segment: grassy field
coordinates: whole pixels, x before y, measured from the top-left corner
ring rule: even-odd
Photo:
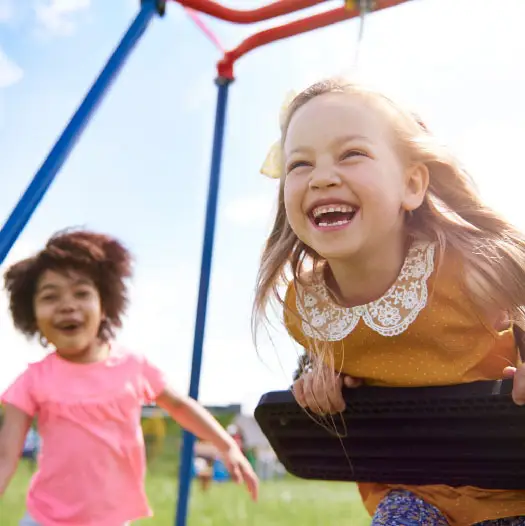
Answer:
[[[255,504],[250,501],[244,489],[229,483],[214,485],[207,494],[202,494],[197,485],[193,487],[188,526],[318,526],[322,524],[349,524],[353,526],[368,526],[371,520],[361,505],[357,491],[353,485],[332,483],[308,482],[291,478],[287,478],[281,481],[262,483],[260,502]],[[152,470],[147,482],[147,491],[155,514],[154,518],[133,523],[142,526],[172,526],[177,490],[175,480],[162,470]],[[0,526],[17,526],[25,507],[25,494],[31,471],[27,463],[22,462],[8,490],[0,502]]]

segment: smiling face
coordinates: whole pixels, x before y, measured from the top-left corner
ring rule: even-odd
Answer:
[[[34,301],[34,312],[39,331],[46,340],[54,345],[61,356],[70,359],[77,359],[86,354],[98,343],[98,334],[102,317],[102,312],[100,296],[95,284],[86,276],[77,272],[60,273],[50,270],[45,270],[38,281]]]
[[[291,118],[284,143],[285,178],[284,185],[284,199],[288,221],[298,238],[325,259],[349,259],[403,236],[404,211],[418,207],[423,197],[414,199],[414,186],[398,151],[392,127],[387,119],[361,97],[346,93],[327,93],[313,98],[298,109]]]

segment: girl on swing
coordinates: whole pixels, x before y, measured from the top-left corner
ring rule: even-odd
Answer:
[[[305,349],[311,364],[294,382],[293,392],[300,405],[322,415],[344,410],[341,386],[372,385],[398,387],[435,386],[514,377],[513,397],[517,404],[525,404],[525,368],[520,364],[512,325],[525,323],[525,236],[482,202],[462,167],[413,114],[380,93],[342,81],[332,80],[316,83],[294,98],[281,121],[282,138],[267,158],[262,172],[280,180],[276,218],[261,258],[254,309],[254,322],[261,320],[270,301],[277,298],[284,307],[284,323],[291,336]],[[473,487],[422,486],[412,487],[365,483],[358,487],[374,526],[466,525],[525,526],[525,491],[489,491]],[[283,298],[279,293],[283,284],[287,287]]]

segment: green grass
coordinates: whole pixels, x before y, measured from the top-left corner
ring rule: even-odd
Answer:
[[[208,493],[203,494],[198,485],[193,485],[188,526],[318,526],[322,524],[348,524],[354,526],[369,526],[370,520],[361,503],[356,487],[351,484],[312,482],[287,477],[283,480],[262,483],[259,503],[252,503],[248,497],[245,488],[229,483],[214,484]],[[173,477],[159,469],[152,469],[147,480],[147,491],[155,514],[154,518],[136,522],[133,526],[172,526],[177,492],[176,482]],[[8,490],[0,502],[0,525],[5,526],[16,526],[25,509],[25,495],[31,472],[29,465],[23,460]]]

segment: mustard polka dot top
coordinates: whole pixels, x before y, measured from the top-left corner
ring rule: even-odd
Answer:
[[[475,381],[501,379],[504,367],[518,363],[518,352],[511,327],[499,332],[494,329],[474,302],[465,287],[464,268],[460,256],[448,249],[438,265],[437,244],[428,242],[414,242],[408,252],[398,278],[382,298],[365,305],[347,308],[336,304],[322,279],[309,279],[306,284],[290,283],[285,298],[284,322],[289,333],[304,348],[330,357],[330,362],[347,375],[362,379],[367,385],[403,387],[450,385]],[[525,491],[490,491],[467,487],[426,486],[410,487],[366,483],[358,485],[365,504],[371,515],[385,494],[392,488],[408,489],[440,509],[447,517],[451,526],[467,525],[482,521],[525,514]]]

